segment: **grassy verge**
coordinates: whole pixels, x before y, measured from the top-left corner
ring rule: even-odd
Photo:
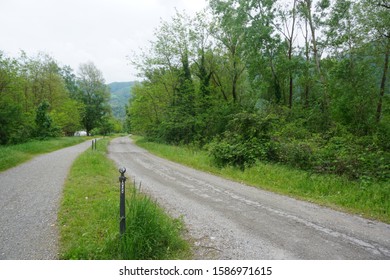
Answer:
[[[336,209],[364,216],[364,217],[390,223],[390,182],[370,183],[364,183],[352,181],[345,178],[331,175],[320,175],[275,164],[259,163],[254,166],[243,171],[233,167],[219,168],[212,164],[212,160],[205,151],[198,150],[193,148],[172,146],[145,141],[143,138],[135,137],[136,143],[140,146],[159,156],[208,172],[231,179],[278,193],[313,202]]]
[[[51,139],[43,141],[31,141],[26,143],[8,146],[0,146],[0,171],[3,171],[24,162],[29,160],[36,155],[50,152],[80,143],[87,139],[83,137],[62,137],[60,138]]]
[[[189,246],[181,237],[182,222],[169,217],[147,197],[142,195],[127,181],[126,188],[126,198],[127,202],[126,217],[126,233],[120,238],[119,231],[119,173],[113,162],[106,158],[106,149],[109,139],[99,140],[98,151],[89,150],[82,154],[73,164],[64,189],[63,196],[58,218],[60,231],[60,259],[103,259],[107,260],[116,259],[183,259],[189,257]]]

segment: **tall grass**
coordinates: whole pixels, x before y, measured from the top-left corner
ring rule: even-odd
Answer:
[[[36,140],[21,144],[5,146],[0,146],[0,171],[3,171],[7,169],[29,160],[34,156],[41,154],[50,152],[73,145],[78,144],[86,140],[85,138],[81,137],[63,137],[40,141]]]
[[[121,237],[119,233],[119,173],[113,162],[106,158],[106,149],[109,139],[99,140],[96,151],[89,150],[84,153],[76,160],[71,169],[64,190],[59,215],[60,241],[60,259],[103,259],[107,260],[114,259],[168,259],[187,258],[189,254],[189,246],[181,236],[182,223],[178,220],[170,218],[149,198],[137,192],[129,181],[126,185],[126,199],[127,203],[126,214],[126,233]]]
[[[276,164],[258,162],[255,166],[243,170],[232,167],[218,168],[206,152],[195,148],[165,145],[146,141],[142,138],[136,137],[136,143],[140,146],[159,156],[187,165],[191,167],[264,189],[333,208],[352,213],[361,215],[367,218],[376,219],[390,224],[390,182],[361,182],[348,180],[347,178],[334,175],[321,175]]]
[[[180,236],[183,228],[183,224],[181,220],[171,218],[148,197],[137,192],[133,186],[130,193],[130,197],[127,202],[126,217],[126,231],[124,235],[120,237],[119,247],[117,249],[117,258],[135,260],[137,259],[148,260],[188,258],[189,246]]]

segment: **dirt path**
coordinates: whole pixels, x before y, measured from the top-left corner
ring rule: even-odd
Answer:
[[[8,170],[0,173],[0,260],[10,259],[17,260],[22,260],[29,259],[33,260],[52,259],[58,259],[57,250],[58,234],[56,226],[57,212],[63,185],[71,165],[76,157],[90,146],[90,142],[88,141],[81,144],[63,149],[36,157],[30,161]]]
[[[390,225],[372,221],[325,208],[240,184],[188,168],[157,157],[134,145],[127,137],[114,139],[109,146],[109,156],[120,166],[127,167],[127,177],[133,177],[138,182],[142,181],[142,190],[150,194],[175,217],[182,216],[196,245],[196,256],[200,259],[390,259]]]

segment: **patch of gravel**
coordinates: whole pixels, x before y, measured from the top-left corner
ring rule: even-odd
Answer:
[[[0,173],[0,260],[45,260],[58,259],[58,244],[57,213],[63,186],[69,170],[73,162],[77,156],[90,147],[90,140],[80,144],[35,157],[30,161],[13,168]]]

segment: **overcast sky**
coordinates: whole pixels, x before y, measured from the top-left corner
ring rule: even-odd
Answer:
[[[148,41],[153,39],[153,32],[159,25],[161,19],[169,21],[175,13],[175,7],[180,11],[184,10],[191,15],[207,6],[207,0],[0,0],[0,50],[9,56],[17,57],[22,49],[30,56],[36,55],[40,51],[47,53],[55,59],[62,65],[69,65],[77,72],[79,64],[91,61],[102,71],[107,83],[118,81],[128,81],[136,79],[136,73],[126,57],[139,50],[139,48],[149,46]]]

